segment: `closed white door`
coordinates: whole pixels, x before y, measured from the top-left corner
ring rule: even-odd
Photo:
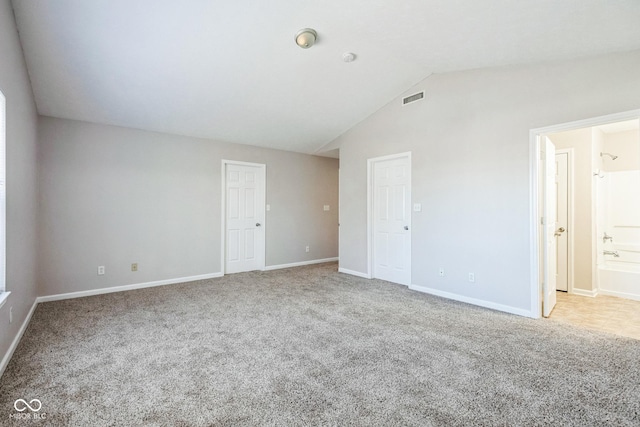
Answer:
[[[556,239],[555,235],[556,229],[557,217],[556,172],[555,145],[545,136],[541,148],[543,159],[544,183],[544,197],[543,201],[544,205],[543,241],[544,253],[543,296],[543,316],[548,317],[555,306],[556,302],[556,276],[557,272]]]
[[[372,190],[373,200],[373,243],[372,254],[373,277],[396,283],[407,285],[411,285],[411,232],[410,228],[411,216],[411,175],[410,160],[407,156],[385,160],[375,161],[373,165],[373,186]]]
[[[241,164],[226,164],[225,181],[226,179],[225,216],[225,273],[234,273],[264,269],[264,228],[265,190],[265,171],[264,166],[256,166]]]
[[[568,193],[568,153],[564,152],[556,154],[556,180],[557,220],[555,236],[556,235],[557,276],[556,289],[562,291],[568,291],[568,239],[569,202]]]

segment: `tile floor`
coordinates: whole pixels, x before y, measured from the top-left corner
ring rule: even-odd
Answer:
[[[549,318],[549,320],[568,323],[588,329],[607,332],[640,340],[640,301],[631,300],[608,296],[586,297],[557,291],[557,303]]]

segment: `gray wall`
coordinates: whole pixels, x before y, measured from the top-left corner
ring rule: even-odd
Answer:
[[[36,156],[37,132],[37,114],[10,3],[8,0],[0,0],[0,90],[5,94],[7,111],[6,158],[7,204],[6,287],[11,294],[5,305],[0,309],[0,359],[4,356],[34,302],[37,295],[36,264],[37,204],[37,179]],[[9,324],[9,307],[13,307],[14,318],[13,323]]]
[[[412,257],[412,283],[416,285],[530,312],[531,305],[530,272],[530,155],[529,133],[531,129],[640,108],[640,51],[594,58],[530,66],[515,66],[436,75],[432,75],[326,146],[324,150],[340,149],[340,188],[341,206],[340,267],[367,274],[367,198],[366,165],[368,158],[411,151],[413,164],[413,203],[422,203],[422,212],[413,212]],[[426,99],[407,106],[401,106],[401,98],[422,89],[426,90]],[[446,269],[446,278],[437,277],[440,266]],[[475,272],[475,283],[468,283],[468,272]]]
[[[338,161],[334,159],[260,148],[61,119],[41,117],[39,122],[41,221],[39,270],[42,296],[221,272],[221,159],[263,163],[267,166],[267,202],[271,207],[266,217],[266,265],[271,266],[338,256],[337,235]],[[106,276],[97,276],[97,265],[106,265]],[[139,263],[139,272],[131,272],[129,265],[134,262]],[[322,211],[325,204],[332,206],[329,212]],[[311,247],[309,253],[304,252],[306,244]]]

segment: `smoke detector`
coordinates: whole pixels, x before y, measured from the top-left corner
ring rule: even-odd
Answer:
[[[349,63],[349,62],[353,62],[356,58],[356,56],[354,53],[350,52],[347,52],[342,55],[343,61]]]

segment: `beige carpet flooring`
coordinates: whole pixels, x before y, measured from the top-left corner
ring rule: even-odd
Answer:
[[[414,292],[404,287],[377,280],[367,280],[338,273],[335,263],[275,271],[244,273],[210,280],[40,304],[0,383],[0,425],[145,426],[529,426],[640,426],[640,341],[552,322],[523,318]],[[16,419],[15,400],[40,400],[42,420]]]

